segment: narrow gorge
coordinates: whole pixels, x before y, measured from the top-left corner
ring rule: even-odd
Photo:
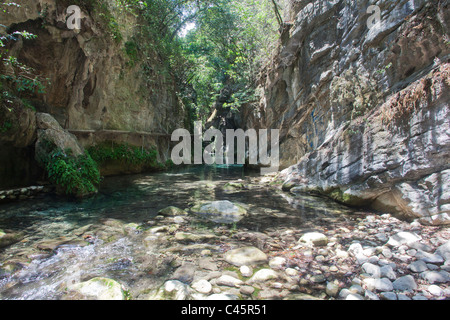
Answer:
[[[450,43],[450,0],[385,0],[171,1],[103,0],[26,0],[0,3],[0,300],[448,300],[450,296]],[[195,130],[198,123],[224,137],[227,131],[279,130],[279,141],[269,153],[279,156],[279,172],[261,176],[265,163],[250,163],[251,153],[250,142],[234,143],[233,150],[224,149],[225,155],[245,155],[245,163],[174,165],[173,148],[180,142],[171,135],[180,128],[193,134],[186,137],[205,155],[223,155],[195,142]]]

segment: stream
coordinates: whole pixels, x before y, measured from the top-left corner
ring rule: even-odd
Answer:
[[[258,247],[271,257],[276,254],[285,256],[285,266],[297,272],[297,276],[310,272],[312,257],[305,253],[299,254],[297,241],[305,231],[318,230],[332,237],[340,228],[347,231],[354,228],[355,220],[364,218],[368,214],[356,211],[322,198],[304,195],[293,195],[282,192],[266,183],[256,172],[247,172],[241,167],[189,167],[168,172],[105,178],[97,196],[81,201],[72,201],[52,195],[47,195],[41,198],[0,205],[0,229],[19,236],[17,242],[0,249],[0,300],[43,300],[76,299],[69,291],[71,285],[97,277],[113,279],[121,284],[126,291],[129,299],[151,299],[154,292],[169,279],[173,279],[178,268],[192,265],[186,283],[192,283],[193,277],[210,280],[224,271],[237,275],[239,269],[229,265],[223,259],[224,253],[231,249],[246,246]],[[190,215],[179,218],[158,216],[160,209],[172,206],[187,210],[198,201],[211,201],[226,200],[241,204],[247,208],[248,216],[234,224],[216,224]],[[323,281],[311,281],[298,287],[298,278],[283,292],[283,297],[295,296],[299,292],[314,294],[315,290],[324,291]],[[352,271],[351,266],[342,269],[340,274],[331,274],[334,261],[330,260],[315,265],[316,271],[312,276],[319,274],[338,278]],[[217,285],[214,292],[231,291],[240,298],[254,299],[265,288],[258,286],[256,294],[240,295],[238,289]],[[178,241],[174,236],[178,232],[186,232],[204,236],[196,240]],[[225,190],[223,185],[232,181],[241,181],[246,187],[238,190]],[[344,236],[339,239],[341,246],[355,239]],[[288,287],[285,283],[277,292],[271,294],[278,294]],[[148,231],[158,226],[162,232]]]

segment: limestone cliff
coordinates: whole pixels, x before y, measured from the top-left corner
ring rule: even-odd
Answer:
[[[259,83],[263,96],[259,105],[242,111],[247,128],[281,128],[281,163],[286,170],[280,175],[295,192],[318,192],[350,205],[371,205],[378,209],[402,214],[432,224],[450,224],[450,117],[449,74],[450,70],[449,1],[400,0],[376,2],[377,7],[371,9],[372,1],[339,0],[321,1],[295,1],[287,19],[294,20],[283,37],[279,52],[273,64],[265,69]],[[381,20],[377,20],[373,10],[379,10]]]
[[[158,148],[163,160],[168,156],[168,140],[117,133],[99,137],[91,132],[104,130],[126,132],[158,133],[163,134],[170,133],[175,129],[183,126],[185,113],[176,96],[176,84],[173,76],[167,73],[158,72],[163,62],[156,52],[153,56],[144,61],[137,59],[135,34],[140,22],[140,15],[116,8],[118,1],[98,1],[24,0],[17,2],[21,7],[9,6],[5,12],[0,11],[0,21],[6,28],[2,27],[2,35],[24,30],[36,35],[36,39],[27,40],[19,38],[8,45],[9,54],[17,57],[20,62],[34,69],[36,74],[49,80],[45,93],[37,93],[26,98],[28,108],[23,108],[21,101],[15,101],[15,118],[7,122],[15,125],[0,133],[0,143],[2,147],[1,164],[15,174],[2,175],[0,187],[15,185],[17,181],[32,180],[29,176],[36,176],[34,171],[16,168],[8,155],[24,154],[24,161],[35,167],[34,159],[28,159],[37,136],[34,111],[52,115],[64,129],[77,132],[88,131],[87,136],[80,136],[83,146],[102,142],[103,139]],[[67,8],[74,4],[79,4],[81,11],[81,30],[70,30],[67,24],[68,16]],[[26,168],[23,162],[19,168]]]

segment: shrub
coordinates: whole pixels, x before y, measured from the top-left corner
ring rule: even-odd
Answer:
[[[84,155],[82,155],[75,157],[70,149],[64,151],[58,148],[54,148],[47,156],[44,160],[45,164],[45,168],[48,174],[49,180],[54,183],[62,189],[64,193],[78,197],[82,197],[93,194],[97,192],[97,187],[101,180],[99,171],[97,165],[87,151]]]

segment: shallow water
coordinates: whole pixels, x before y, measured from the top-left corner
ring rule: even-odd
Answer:
[[[66,288],[72,284],[100,276],[114,279],[125,285],[133,294],[162,284],[167,273],[154,274],[150,271],[158,268],[152,265],[160,263],[157,251],[144,244],[142,237],[142,229],[129,228],[125,235],[116,235],[106,241],[97,238],[87,239],[92,244],[80,246],[76,241],[58,246],[57,250],[49,253],[38,247],[46,239],[72,238],[86,230],[101,226],[114,235],[115,222],[123,223],[120,228],[127,224],[147,225],[155,219],[159,210],[171,206],[187,209],[199,200],[228,200],[242,204],[248,209],[250,215],[231,227],[237,231],[242,230],[262,232],[293,227],[313,228],[318,225],[333,225],[334,221],[345,219],[354,211],[325,199],[307,196],[292,196],[255,184],[249,184],[248,189],[235,192],[225,192],[222,188],[227,182],[258,177],[257,172],[246,172],[240,167],[190,167],[166,173],[148,174],[108,178],[104,181],[99,194],[93,198],[81,201],[73,201],[53,196],[0,206],[0,229],[22,233],[21,241],[0,250],[0,299],[59,299],[64,297]],[[4,269],[7,265],[21,268]]]

